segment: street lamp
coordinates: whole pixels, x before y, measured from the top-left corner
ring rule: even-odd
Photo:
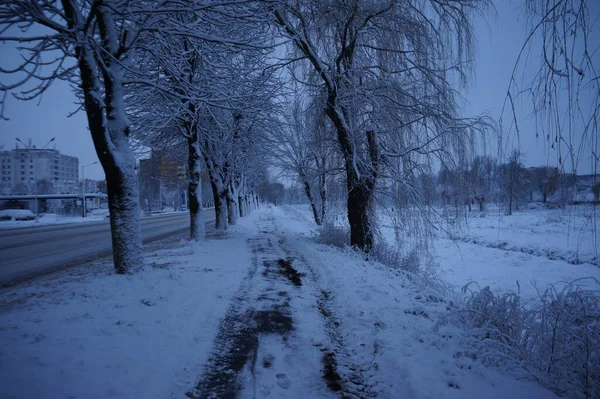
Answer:
[[[98,163],[97,161],[86,165],[82,165],[81,170],[82,168],[82,216],[85,218],[87,216],[86,211],[85,189],[85,183],[84,170],[86,167],[94,165]]]
[[[54,141],[55,141],[55,137],[53,137],[41,148],[44,149],[49,145],[47,144],[49,144]]]

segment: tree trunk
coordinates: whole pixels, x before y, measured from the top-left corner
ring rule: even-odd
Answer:
[[[230,192],[226,197],[227,205],[228,218],[228,222],[230,225],[234,225],[237,223],[237,219],[239,214],[239,205],[237,201],[237,197],[236,196],[231,194]]]
[[[327,195],[326,180],[326,176],[324,172],[324,170],[322,174],[320,177],[320,191],[321,209],[321,213],[320,218],[322,223],[324,223],[326,219]]]
[[[227,230],[227,207],[226,196],[219,192],[218,187],[211,179],[211,185],[213,192],[214,203],[215,217],[215,226],[216,230],[224,231]]]
[[[197,141],[191,138],[188,142],[188,164],[190,176],[188,189],[189,201],[188,205],[190,214],[190,239],[196,241],[205,239],[206,234],[202,201],[201,184],[201,161],[202,163]]]
[[[109,55],[108,65],[102,69],[103,77],[99,76],[94,53],[89,44],[82,41],[75,49],[80,73],[81,85],[84,95],[84,104],[90,130],[95,149],[106,176],[114,266],[117,273],[122,274],[135,272],[143,266],[143,248],[140,227],[139,188],[136,172],[136,161],[129,145],[129,125],[125,112],[122,85],[123,70]],[[98,20],[99,30],[108,54],[114,53],[115,39],[112,34],[114,27],[110,10],[101,8]],[[70,7],[65,7],[65,13],[71,27],[77,12]]]
[[[142,240],[140,230],[140,212],[138,199],[139,195],[136,174],[134,164],[129,167],[123,165],[111,167],[105,167],[110,220],[114,267],[118,274],[132,273],[140,269],[143,264]]]
[[[246,216],[247,212],[246,207],[245,196],[238,196],[239,212],[239,216],[242,217]]]
[[[348,218],[350,226],[350,242],[352,246],[355,246],[367,253],[371,251],[374,240],[371,219],[371,208],[373,191],[367,183],[356,180],[348,182]]]
[[[226,196],[218,195],[216,201],[219,201],[215,205],[215,210],[217,214],[217,218],[218,220],[216,224],[216,229],[222,231],[227,230],[228,224],[228,218],[227,201]]]
[[[317,225],[321,225],[321,220],[318,212],[316,203],[315,203],[310,184],[306,175],[302,169],[299,172],[299,174],[301,179],[304,187],[305,193],[309,201],[312,211],[314,219]]]
[[[344,158],[348,191],[347,198],[347,208],[350,227],[350,244],[367,253],[372,250],[374,240],[371,216],[371,206],[378,172],[379,156],[378,148],[374,131],[366,131],[369,159],[363,159],[365,164],[370,160],[370,165],[361,167],[356,158],[354,145],[351,140],[347,122],[343,117],[348,113],[335,107],[337,93],[330,91],[326,111],[336,130],[338,141]]]

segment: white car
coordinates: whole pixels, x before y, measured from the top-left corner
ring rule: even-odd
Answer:
[[[20,221],[35,220],[35,215],[32,211],[28,210],[12,209],[4,210],[0,211],[0,220],[11,220]]]

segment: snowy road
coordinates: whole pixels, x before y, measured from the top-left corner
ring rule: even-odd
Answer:
[[[37,273],[61,266],[76,263],[92,257],[110,253],[111,247],[110,228],[108,219],[86,223],[20,228],[0,231],[0,284],[14,279]],[[143,238],[145,242],[179,231],[189,228],[189,213],[174,213],[145,217],[141,219]],[[205,214],[206,222],[211,223],[214,219],[213,209],[206,209]]]

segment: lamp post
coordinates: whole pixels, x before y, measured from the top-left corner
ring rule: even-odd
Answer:
[[[82,217],[86,217],[87,216],[86,209],[85,190],[85,183],[84,170],[86,167],[94,165],[98,163],[97,161],[87,165],[82,165],[81,170],[82,168]]]
[[[47,148],[45,147],[48,146],[51,142],[55,141],[55,137],[53,137],[41,148],[43,149]]]

